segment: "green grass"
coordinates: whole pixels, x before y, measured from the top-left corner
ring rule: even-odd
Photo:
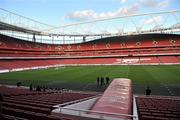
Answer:
[[[41,84],[42,85],[50,85],[64,83],[75,83],[96,84],[96,79],[99,75],[99,77],[104,77],[108,76],[111,78],[130,78],[132,81],[134,85],[156,85],[167,84],[173,86],[180,86],[180,66],[176,65],[158,66],[145,66],[141,65],[143,66],[98,66],[68,67],[56,69],[52,68],[43,70],[33,70],[17,72],[5,73],[0,74],[0,83],[5,84],[16,84],[16,83],[21,81],[24,85],[28,85],[31,83],[35,85]]]

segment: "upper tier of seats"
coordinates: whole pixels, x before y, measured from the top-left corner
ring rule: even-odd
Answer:
[[[15,38],[9,37],[4,35],[0,35],[0,49],[8,49],[21,50],[40,51],[72,51],[91,50],[113,49],[128,48],[138,48],[151,47],[170,46],[179,46],[180,44],[180,39],[179,41],[180,36],[179,35],[165,34],[143,34],[145,35],[140,35],[124,36],[120,36],[105,38],[100,39],[92,41],[76,44],[71,44],[55,45],[38,43],[27,41],[22,40]]]
[[[0,35],[0,57],[47,57],[52,56],[50,57],[59,56],[94,56],[115,55],[123,55],[144,54],[155,54],[160,53],[164,54],[179,53],[180,51],[180,35],[164,34],[144,34],[144,35],[122,36],[118,36],[106,38],[104,38],[92,41],[76,44],[68,44],[58,45],[46,44],[38,43],[27,41],[22,40],[3,35]]]

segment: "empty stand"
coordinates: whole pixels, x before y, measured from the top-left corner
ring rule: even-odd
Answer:
[[[32,69],[46,67],[54,67],[60,65],[102,65],[113,64],[117,65],[126,64],[138,64],[136,65],[145,64],[155,64],[153,65],[162,64],[180,64],[179,56],[180,54],[180,42],[179,35],[165,34],[145,34],[143,35],[123,36],[119,36],[108,38],[104,38],[96,40],[83,43],[73,44],[52,45],[50,44],[36,43],[15,38],[3,35],[0,35],[0,71],[4,72],[28,69]]]
[[[134,49],[137,50],[143,51],[142,47],[143,48],[157,49],[162,49],[162,51],[164,47],[179,47],[180,43],[178,37],[180,36],[176,35],[158,34],[149,34],[151,35],[146,34],[148,35],[143,35],[127,37],[119,37],[105,38],[88,42],[86,43],[74,44],[66,45],[68,44],[60,45],[54,45],[38,43],[31,42],[18,39],[2,35],[0,35],[0,56],[6,56],[5,52],[9,54],[9,56],[14,56],[15,53],[17,57],[18,56],[40,56],[61,55],[68,55],[66,54],[73,55],[78,55],[79,53],[82,55],[93,55],[95,54],[94,50],[95,51],[101,54],[109,52],[114,52],[118,50],[117,54],[122,52],[118,51],[120,50],[124,53],[127,48],[129,52]],[[127,51],[126,55],[127,54],[129,54]],[[130,54],[133,54],[133,52],[131,53]],[[176,42],[171,42],[174,41]]]
[[[178,120],[180,117],[180,100],[179,98],[165,97],[153,96],[155,97],[136,97],[137,108],[138,110],[138,115],[140,120],[167,120],[171,119]]]
[[[51,114],[54,105],[60,104],[72,101],[90,97],[95,95],[97,94],[83,93],[79,92],[51,91],[43,92],[29,91],[28,89],[12,87],[0,86],[0,93],[3,94],[3,101],[1,101],[2,109],[2,116],[0,116],[0,119],[7,120],[15,120],[13,119],[22,120],[66,120],[66,117],[62,118],[58,116],[52,115]]]

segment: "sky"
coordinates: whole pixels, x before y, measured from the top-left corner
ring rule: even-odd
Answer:
[[[47,38],[48,42],[53,42],[48,39],[55,39],[60,40],[61,43],[64,38],[62,37],[51,37],[51,33],[64,34],[79,34],[83,35],[88,34],[102,34],[106,33],[119,34],[131,34],[134,32],[143,31],[162,28],[167,28],[176,25],[180,23],[180,12],[177,14],[164,14],[152,15],[136,17],[131,17],[113,20],[102,22],[95,22],[87,24],[79,25],[75,25],[68,27],[58,27],[63,25],[82,22],[95,20],[98,19],[110,18],[119,16],[123,16],[135,14],[140,14],[158,12],[165,11],[180,10],[180,0],[0,0],[0,16],[0,20],[14,25],[40,31],[46,33],[49,38]],[[28,20],[24,19],[23,20],[19,17],[10,15],[5,12],[1,10],[4,9],[35,20],[54,26],[53,28],[38,24]],[[69,37],[64,39],[74,41],[75,38]],[[87,38],[90,39],[96,39],[94,38]],[[76,39],[82,39],[81,37]],[[41,36],[39,36],[41,41]]]
[[[179,10],[180,8],[180,1],[178,0],[0,0],[0,8],[2,8],[19,14],[39,21],[55,26],[58,26],[74,22],[79,22],[96,19],[106,18],[120,16],[122,15],[135,14],[154,12],[165,11],[175,10]],[[156,19],[160,19],[157,15]],[[148,21],[147,19],[146,23],[150,22],[150,20]]]

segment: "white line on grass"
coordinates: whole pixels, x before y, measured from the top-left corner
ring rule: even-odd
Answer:
[[[173,96],[174,94],[173,93],[169,88],[167,84],[161,84],[168,90],[169,94]]]
[[[128,69],[126,75],[127,79],[129,77],[130,67],[130,65],[128,65]]]

